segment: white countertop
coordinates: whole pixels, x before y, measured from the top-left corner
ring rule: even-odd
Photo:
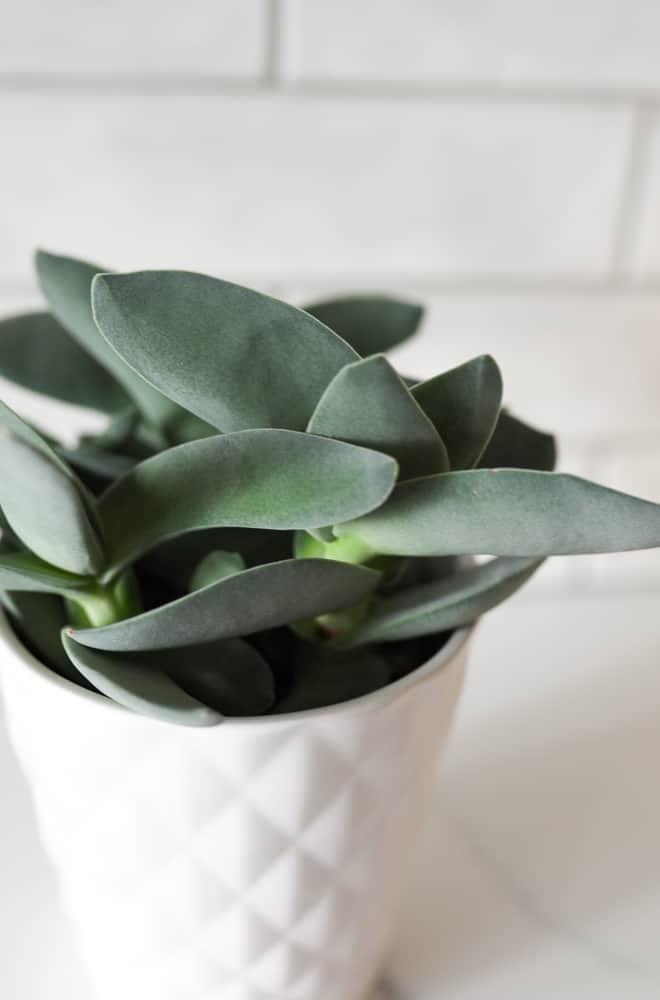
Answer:
[[[411,884],[383,1000],[432,1000],[658,1000],[660,990],[660,595],[547,596],[534,586],[483,621],[475,641],[466,690]],[[0,732],[0,777],[3,805],[0,832],[0,996],[9,1000],[90,1000],[68,927],[60,912],[53,876],[37,840],[29,798],[2,728]]]

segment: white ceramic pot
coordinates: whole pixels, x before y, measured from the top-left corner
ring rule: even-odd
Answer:
[[[447,736],[463,677],[469,631],[458,631],[438,654],[408,677],[369,696],[326,709],[279,717],[231,721],[211,730],[182,728],[141,717],[60,679],[29,655],[0,615],[0,670],[11,739],[32,787],[42,838],[57,870],[65,904],[77,930],[96,993],[103,1000],[363,1000],[376,981],[387,953],[399,888],[433,782],[438,752]]]

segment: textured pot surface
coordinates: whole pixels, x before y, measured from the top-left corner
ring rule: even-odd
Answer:
[[[270,719],[232,721],[208,730],[181,728],[140,717],[56,678],[21,647],[2,616],[0,622],[0,672],[11,738],[31,784],[42,837],[58,872],[65,904],[77,930],[98,998],[109,1000],[361,1000],[375,981],[386,955],[398,892],[434,777],[438,751],[446,738],[463,677],[469,632],[458,632],[434,658],[408,678],[368,697],[328,709]]]

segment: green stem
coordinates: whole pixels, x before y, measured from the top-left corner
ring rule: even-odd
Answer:
[[[88,587],[69,591],[64,594],[73,625],[80,627],[99,627],[131,617],[141,611],[141,601],[136,579],[131,570],[123,573],[107,586],[97,581]]]
[[[400,558],[381,556],[355,535],[349,535],[330,541],[323,541],[305,532],[299,532],[296,537],[295,552],[297,558],[321,558],[335,560],[357,565],[364,565],[382,572],[384,577],[400,564]],[[351,633],[367,617],[374,598],[369,595],[353,606],[342,610],[297,623],[293,628],[302,638],[312,642],[332,642],[340,639]]]
[[[328,542],[322,541],[306,532],[301,531],[296,534],[295,547],[296,558],[324,558],[358,565],[366,563],[373,559],[378,554],[356,536],[348,535]]]

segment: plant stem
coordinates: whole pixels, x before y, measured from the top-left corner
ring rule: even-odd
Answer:
[[[392,571],[392,566],[400,564],[400,559],[386,556],[381,556],[356,536],[351,535],[325,542],[300,531],[296,541],[296,557],[301,558],[320,558],[367,566],[386,574]],[[367,616],[373,600],[373,596],[368,596],[353,606],[298,623],[294,627],[296,632],[307,641],[329,643],[339,639],[352,632]]]
[[[87,588],[68,591],[64,596],[72,619],[72,624],[81,627],[99,627],[133,616],[141,611],[141,601],[136,579],[131,570],[123,573],[107,586],[96,582]]]

